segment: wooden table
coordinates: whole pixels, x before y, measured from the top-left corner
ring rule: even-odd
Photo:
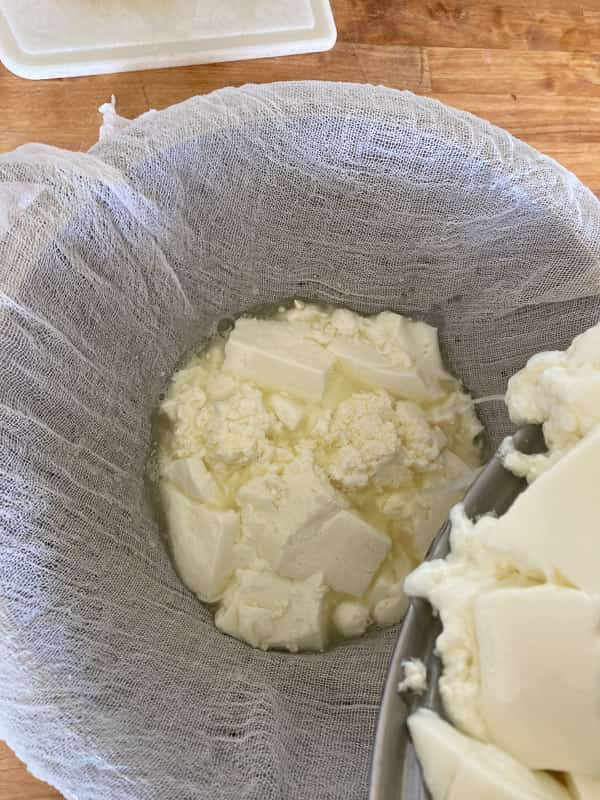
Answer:
[[[18,79],[0,67],[0,100],[3,116],[0,132],[0,151],[9,150],[24,142],[39,141],[66,148],[85,150],[96,140],[99,121],[97,107],[115,93],[119,113],[131,117],[228,85],[296,79],[323,79],[383,84],[427,95],[485,117],[562,162],[600,195],[600,0],[332,0],[338,31],[337,47],[327,53],[286,58],[33,83]],[[60,795],[32,778],[7,748],[0,745],[0,800],[58,800]]]

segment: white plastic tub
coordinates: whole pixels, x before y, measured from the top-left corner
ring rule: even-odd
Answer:
[[[336,31],[329,0],[219,0],[218,4],[205,0],[45,0],[0,0],[0,59],[6,67],[21,77],[33,79],[65,77],[284,55],[327,50],[336,42]]]

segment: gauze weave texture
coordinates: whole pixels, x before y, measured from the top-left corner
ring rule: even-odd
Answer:
[[[379,700],[397,629],[382,630],[318,656],[259,652],[216,631],[210,614],[181,583],[171,567],[146,494],[144,475],[151,438],[151,416],[171,373],[185,354],[214,330],[218,321],[258,305],[296,296],[339,304],[367,314],[389,308],[438,325],[447,363],[476,397],[503,392],[507,378],[536,350],[565,347],[574,335],[597,321],[600,308],[600,207],[591,193],[556,163],[479,119],[407,93],[366,86],[314,82],[229,88],[141,118],[107,136],[86,155],[30,146],[0,158],[0,733],[36,773],[76,800],[364,800]],[[510,429],[498,404],[482,412],[493,445]]]

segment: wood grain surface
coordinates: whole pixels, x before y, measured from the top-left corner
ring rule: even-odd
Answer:
[[[115,94],[119,113],[131,118],[151,108],[160,108],[221,87],[281,80],[318,79],[365,82],[413,90],[489,119],[563,163],[600,195],[600,0],[345,0],[331,0],[338,29],[338,44],[328,53],[263,60],[32,83],[15,77],[0,66],[0,105],[4,114],[0,131],[0,152],[34,140],[83,151],[95,142],[100,119],[96,108]],[[31,777],[6,746],[0,745],[0,800],[56,800],[60,795]]]

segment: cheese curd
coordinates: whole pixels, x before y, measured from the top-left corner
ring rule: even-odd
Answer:
[[[427,689],[427,670],[425,664],[419,659],[414,658],[402,661],[402,667],[404,672],[404,676],[403,680],[399,682],[397,689],[400,694],[408,691],[417,694],[423,694]]]
[[[600,465],[600,325],[577,337],[565,352],[548,352],[532,357],[525,368],[510,380],[506,399],[514,421],[542,424],[548,453],[529,456],[504,447],[505,464],[532,482],[501,517],[486,515],[471,522],[459,504],[451,512],[450,555],[419,566],[405,581],[407,594],[427,598],[440,616],[443,629],[435,644],[444,666],[438,685],[446,713],[456,729],[422,710],[408,722],[432,797],[552,797],[546,772],[561,773],[572,799],[596,800],[600,799],[600,566],[598,556],[598,480]],[[484,756],[491,748],[519,767],[510,777],[498,761],[493,786],[485,772]],[[459,782],[463,764],[469,767],[468,781]]]
[[[409,718],[408,725],[414,745],[422,767],[424,778],[433,800],[569,800],[569,794],[557,780],[541,772],[532,771],[495,746],[479,742],[463,735],[433,712],[425,709],[420,709]]]
[[[552,351],[539,353],[530,358],[526,366],[509,380],[506,396],[506,402],[511,419],[517,424],[530,423],[542,424],[548,453],[534,455],[525,455],[508,447],[504,457],[507,468],[531,481],[554,464],[584,437],[600,424],[600,323],[576,337],[566,351]]]
[[[160,488],[174,563],[184,583],[204,601],[219,604],[214,621],[225,632],[263,649],[321,650],[338,637],[360,636],[371,626],[398,623],[407,607],[402,581],[422,557],[440,523],[476,473],[480,456],[474,440],[481,429],[468,396],[442,365],[435,328],[388,312],[367,318],[343,309],[328,309],[298,302],[268,319],[240,318],[227,337],[219,337],[175,374],[162,403],[159,418],[159,462]]]

